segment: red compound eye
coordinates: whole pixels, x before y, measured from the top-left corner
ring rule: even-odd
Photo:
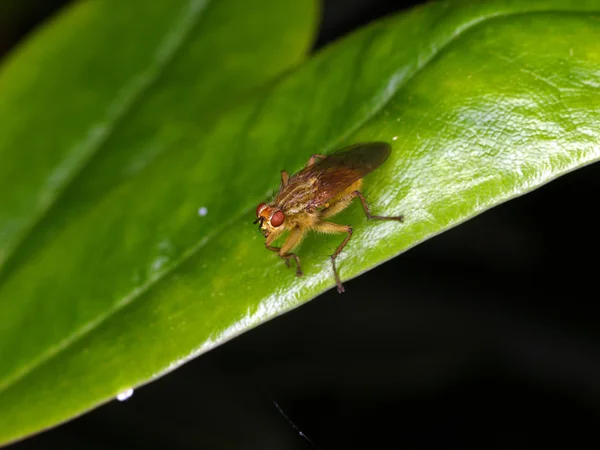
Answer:
[[[264,203],[262,203],[258,205],[256,211],[256,216],[259,217],[260,213],[266,206],[266,204]]]
[[[285,219],[285,214],[281,211],[276,211],[271,218],[271,225],[274,227],[278,227],[283,223]]]

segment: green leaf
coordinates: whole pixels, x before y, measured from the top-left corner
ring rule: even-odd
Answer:
[[[149,146],[167,144],[151,160],[132,171],[123,171],[120,156],[102,157],[116,145],[123,153],[136,139],[115,133],[111,143],[83,170],[91,170],[89,177],[77,176],[43,221],[54,230],[50,236],[36,227],[28,239],[38,239],[36,247],[10,267],[0,287],[0,441],[5,442],[67,419],[111,398],[126,388],[139,386],[255,326],[297,306],[334,285],[328,256],[341,240],[340,236],[310,236],[298,250],[306,276],[298,280],[264,244],[252,223],[254,208],[279,182],[279,169],[298,170],[313,152],[326,152],[354,142],[380,140],[392,143],[392,158],[366,179],[365,186],[374,213],[406,215],[405,224],[367,222],[356,204],[334,221],[352,224],[356,233],[337,264],[343,280],[358,275],[418,243],[500,203],[527,192],[559,176],[600,158],[600,1],[582,1],[575,6],[561,1],[499,1],[436,3],[375,23],[324,50],[269,90],[249,97],[232,110],[217,111],[200,126],[184,121],[173,140],[153,128],[169,118],[151,105],[160,91],[144,90],[138,114],[127,115],[128,121],[145,114],[136,137]],[[10,184],[26,188],[37,179],[31,174]],[[121,172],[105,184],[101,170]],[[36,147],[29,143],[19,148],[31,158]],[[180,106],[201,101],[192,92]],[[88,177],[99,184],[86,185]]]
[[[242,0],[178,0],[173,2],[111,1],[80,2],[49,23],[13,54],[0,70],[0,191],[0,284],[5,283],[50,240],[66,226],[93,208],[124,181],[133,177],[163,152],[177,152],[181,142],[207,128],[225,111],[263,92],[274,80],[300,63],[304,58],[313,38],[317,21],[317,2],[301,0],[293,1],[261,0],[250,5]],[[38,299],[52,309],[59,305],[45,295],[30,303],[20,295],[3,303],[0,330],[0,384],[7,387],[7,377],[15,368],[15,356],[34,365],[42,358],[57,350],[64,336],[53,342],[29,339],[30,355],[17,356],[24,348],[15,346],[10,335],[20,327],[30,328],[28,315]],[[46,327],[61,329],[74,318],[66,299],[63,319],[53,318],[43,325],[33,316],[36,330]],[[10,431],[11,436],[18,436],[40,428],[34,416],[30,422]],[[74,289],[83,292],[75,274],[71,273]]]
[[[19,244],[25,247],[18,252],[21,259],[36,250],[53,231],[79,214],[125,179],[130,178],[163,152],[176,147],[192,128],[206,127],[217,116],[301,61],[311,40],[316,17],[315,2],[262,0],[250,8],[239,0],[179,0],[168,2],[128,2],[95,0],[80,3],[67,10],[15,53],[0,73],[0,122],[2,126],[0,145],[0,190],[6,193],[0,206],[0,267]],[[60,197],[61,206],[54,205]],[[264,17],[263,10],[272,12]]]

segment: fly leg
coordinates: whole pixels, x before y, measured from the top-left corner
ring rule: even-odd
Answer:
[[[358,197],[360,200],[365,213],[368,219],[383,220],[394,220],[402,222],[403,220],[403,216],[385,216],[373,215],[370,213],[370,209],[366,200],[362,193],[355,189],[353,192],[342,198],[334,202],[328,207],[322,211],[321,217],[325,218],[333,216],[337,214],[349,206],[349,205],[353,199]]]
[[[290,233],[281,248],[266,245],[266,248],[272,251],[277,252],[282,259],[284,259],[287,266],[290,267],[290,259],[293,258],[296,263],[296,276],[303,276],[303,273],[301,269],[299,257],[294,253],[290,253],[300,242],[302,239],[305,231],[299,228],[294,228]]]
[[[280,257],[284,259],[285,263],[288,268],[290,267],[290,258],[294,258],[296,262],[297,270],[296,272],[298,277],[303,275],[303,273],[300,268],[300,263],[299,258],[296,254],[292,253],[289,253],[285,255],[279,255]],[[282,248],[270,246],[266,246],[266,248],[277,253],[280,253],[281,249]]]
[[[360,191],[355,190],[348,194],[338,199],[333,199],[331,205],[322,210],[320,218],[325,218],[333,216],[337,214],[349,206],[353,199],[359,197],[365,213],[368,219],[383,220],[393,220],[403,222],[403,216],[380,216],[371,214],[367,201]],[[348,235],[342,242],[331,257],[333,269],[338,291],[340,293],[344,292],[344,288],[340,280],[339,274],[337,270],[335,262],[336,258],[346,245],[352,236],[353,229],[349,226],[341,225],[328,222],[320,222],[313,226],[315,230],[327,233],[348,233]]]
[[[345,290],[341,282],[338,271],[336,267],[335,260],[352,236],[353,230],[350,226],[337,224],[330,222],[319,222],[313,226],[315,230],[325,233],[347,233],[346,237],[331,256],[331,261],[338,292],[342,294]]]
[[[356,190],[350,194],[352,198],[357,197],[359,198],[363,207],[365,213],[368,219],[385,220],[393,220],[403,222],[404,218],[402,215],[396,216],[385,216],[373,215],[370,213],[370,209],[366,200],[364,196],[360,191]]]
[[[327,207],[321,211],[320,217],[324,219],[335,215],[339,213],[348,207],[354,198],[351,194],[347,196],[340,199],[336,201],[331,201],[331,203],[327,205]]]

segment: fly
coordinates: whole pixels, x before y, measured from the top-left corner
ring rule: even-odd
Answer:
[[[364,176],[376,169],[390,156],[391,148],[389,144],[382,142],[356,144],[329,155],[316,154],[310,157],[305,168],[290,177],[286,171],[281,171],[281,185],[278,193],[272,202],[259,204],[256,210],[257,218],[254,223],[258,223],[260,231],[266,239],[265,244],[266,248],[277,253],[289,267],[291,258],[295,260],[297,277],[303,275],[299,257],[292,251],[297,247],[308,231],[313,230],[325,233],[346,233],[347,235],[331,256],[332,267],[339,294],[345,292],[336,265],[336,258],[352,237],[353,229],[349,226],[326,221],[349,206],[353,199],[358,198],[368,219],[403,221],[403,216],[384,216],[372,215],[365,197],[360,191]],[[270,245],[286,231],[290,231],[281,248]]]

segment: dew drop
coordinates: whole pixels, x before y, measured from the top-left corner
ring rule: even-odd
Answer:
[[[157,272],[161,270],[168,262],[169,261],[168,257],[160,256],[154,260],[151,267],[153,272]]]
[[[133,395],[134,391],[133,387],[128,389],[120,393],[116,396],[117,400],[122,401],[124,401],[128,399]]]
[[[398,138],[398,136],[394,136],[392,139],[392,140],[396,141]]]
[[[207,208],[203,206],[198,209],[198,214],[201,218],[202,217],[206,216],[208,212]]]

